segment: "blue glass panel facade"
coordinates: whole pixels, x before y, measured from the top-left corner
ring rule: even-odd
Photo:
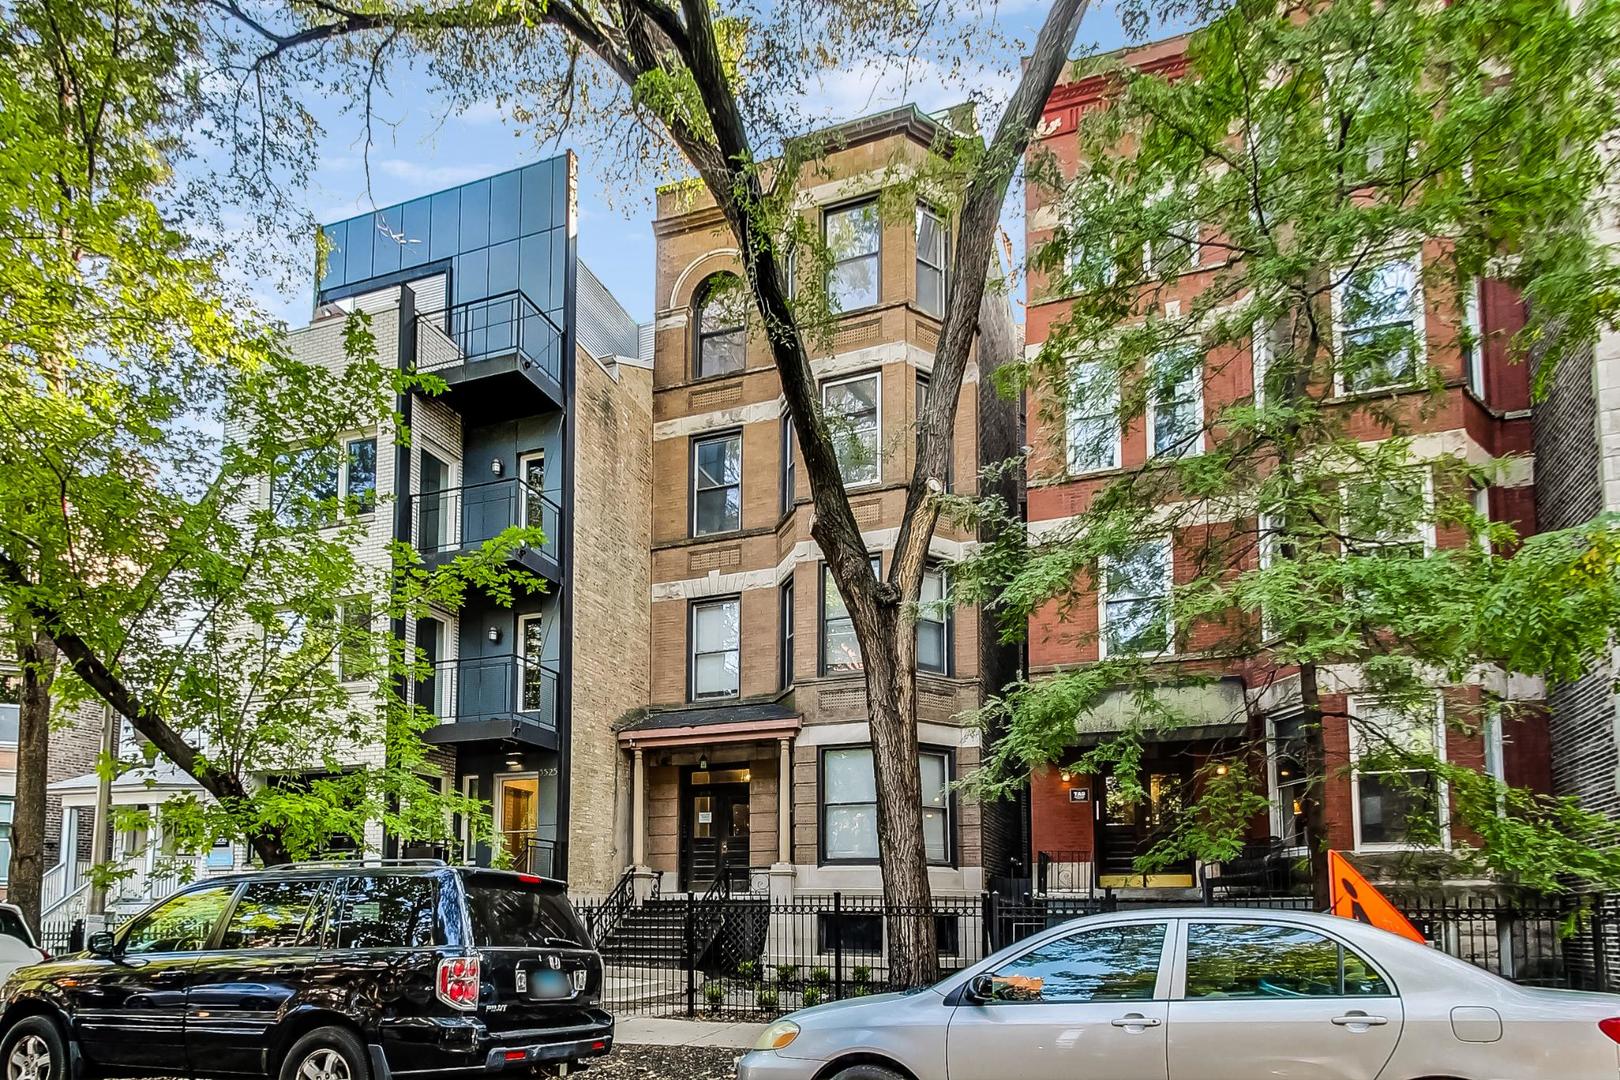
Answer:
[[[369,279],[423,267],[434,269],[442,265],[448,270],[451,303],[468,303],[519,290],[560,325],[564,322],[569,180],[569,159],[565,155],[323,227],[334,248],[320,282],[319,301],[363,291]]]

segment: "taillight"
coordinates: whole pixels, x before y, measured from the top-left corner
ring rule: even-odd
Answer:
[[[439,999],[453,1008],[464,1011],[472,1011],[477,1008],[480,992],[480,961],[478,957],[443,957],[438,964],[436,994]]]
[[[1620,1044],[1620,1017],[1613,1017],[1599,1021],[1598,1026],[1601,1032],[1615,1042]]]

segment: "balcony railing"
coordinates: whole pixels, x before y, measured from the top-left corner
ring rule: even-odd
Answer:
[[[554,381],[561,381],[562,332],[546,313],[518,290],[437,310],[417,314],[417,370],[426,372],[503,357],[514,357],[548,375]]]
[[[432,676],[418,685],[418,703],[432,710],[443,723],[469,723],[518,718],[555,732],[557,725],[558,670],[531,657],[507,654],[442,661],[434,665]]]
[[[558,538],[560,534],[560,508],[549,496],[516,476],[473,485],[412,496],[412,527],[418,550],[429,557],[475,548],[513,526],[539,528],[544,534],[544,543],[533,548],[554,562],[558,559]]]

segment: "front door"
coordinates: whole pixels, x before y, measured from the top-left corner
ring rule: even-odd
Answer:
[[[450,485],[450,465],[424,449],[420,457],[421,493],[418,497],[418,543],[421,550],[432,553],[448,550],[454,547],[451,531],[454,518]]]
[[[725,872],[733,887],[746,887],[749,875],[750,795],[746,769],[720,769],[689,773],[683,819],[682,848],[683,889],[706,891]]]
[[[1103,776],[1095,803],[1099,817],[1099,884],[1115,887],[1138,885],[1191,888],[1194,883],[1191,861],[1170,866],[1144,878],[1135,868],[1135,860],[1168,835],[1191,796],[1190,765],[1172,761],[1144,762],[1137,777],[1139,790],[1133,790],[1112,773]]]
[[[960,1005],[951,1014],[946,1041],[947,1073],[951,1080],[1074,1080],[1081,1077],[1114,1080],[1165,1080],[1168,1004],[1167,920],[1092,928],[1046,940],[990,972],[992,999]]]
[[[513,868],[528,872],[536,860],[539,836],[539,779],[536,773],[497,777],[496,826],[501,842]]]

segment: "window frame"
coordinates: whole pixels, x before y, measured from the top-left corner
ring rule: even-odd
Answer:
[[[1358,545],[1363,549],[1362,554],[1368,553],[1365,549],[1406,547],[1421,543],[1423,557],[1427,557],[1435,552],[1437,544],[1437,524],[1434,518],[1434,468],[1425,465],[1422,469],[1420,497],[1423,505],[1423,519],[1413,534],[1404,537],[1372,538],[1357,537]],[[1351,474],[1338,481],[1338,499],[1341,517],[1341,532],[1349,536],[1351,490],[1358,482],[1358,474]],[[1341,555],[1345,554],[1341,540],[1339,548]],[[1377,480],[1361,481],[1374,484]]]
[[[1428,359],[1427,322],[1423,281],[1423,257],[1420,249],[1390,251],[1382,254],[1376,262],[1369,262],[1357,271],[1341,268],[1337,272],[1341,278],[1331,289],[1331,302],[1334,355],[1332,388],[1334,395],[1340,397],[1419,388]],[[1343,363],[1346,334],[1382,326],[1394,325],[1393,321],[1362,327],[1347,327],[1343,317],[1344,295],[1355,272],[1374,272],[1385,266],[1406,262],[1414,273],[1414,284],[1411,296],[1412,315],[1410,319],[1414,332],[1414,354],[1411,360],[1411,378],[1407,381],[1350,388],[1346,382]]]
[[[1160,926],[1164,928],[1160,958],[1152,995],[1135,1002],[1169,1002],[1176,988],[1181,967],[1181,939],[1178,927],[1179,919],[1145,915],[1119,921],[1078,927],[1066,926],[1055,932],[1025,940],[1029,947],[993,966],[984,962],[962,985],[964,989],[977,975],[989,976],[1051,944],[1082,935],[1133,926]],[[1114,1000],[1077,1002],[1073,1001],[1054,1002],[992,999],[977,1004],[1000,1007],[1055,1006],[1065,1008],[1101,1005],[1111,1007],[1127,1006],[1133,1003],[1129,1000]]]
[[[1485,378],[1485,343],[1482,310],[1482,292],[1480,278],[1472,277],[1462,291],[1462,311],[1463,331],[1473,340],[1462,349],[1465,365],[1465,378],[1467,387],[1482,403],[1488,399]]]
[[[870,303],[848,308],[832,307],[834,318],[875,308],[883,304],[883,221],[878,209],[878,199],[875,193],[854,198],[824,207],[821,214],[822,242],[830,257],[824,275],[823,288],[830,305],[834,295],[832,284],[835,273],[843,265],[869,259],[873,260],[873,297]],[[857,211],[864,207],[870,207],[876,219],[877,243],[871,252],[840,258],[832,252],[828,239],[830,222],[836,216]]]
[[[795,685],[794,656],[796,645],[795,580],[791,572],[778,586],[777,594],[778,610],[778,691],[786,691]]]
[[[1326,1002],[1352,1000],[1385,1001],[1401,998],[1400,988],[1388,969],[1363,949],[1352,946],[1341,936],[1316,925],[1260,916],[1212,913],[1208,915],[1201,913],[1178,918],[1175,933],[1175,962],[1169,1000],[1173,1002],[1204,1002],[1309,1001]],[[1274,926],[1313,933],[1340,946],[1341,995],[1336,997],[1294,998],[1214,998],[1186,996],[1187,970],[1190,951],[1190,930],[1193,924],[1252,925]],[[1342,995],[1345,952],[1353,954],[1378,976],[1390,992],[1386,995]]]
[[[915,376],[914,393],[915,422],[920,425],[922,412],[924,411],[931,388],[931,372],[918,369]],[[947,445],[946,464],[943,486],[946,492],[952,491],[954,485],[955,445],[954,426]]]
[[[215,920],[214,925],[198,949],[177,950],[133,954],[137,956],[189,955],[210,951],[216,947],[228,916],[234,911],[236,901],[246,883],[242,881],[232,883],[206,878],[171,894],[157,905],[139,913],[125,922],[117,931],[116,945],[120,955],[126,950],[128,938],[135,928],[183,896],[215,889],[223,889],[226,893],[225,902]]]
[[[1112,655],[1150,656],[1155,655],[1172,656],[1177,654],[1174,618],[1170,605],[1175,583],[1175,544],[1172,535],[1146,538],[1133,546],[1138,548],[1150,545],[1163,545],[1166,550],[1166,587],[1163,597],[1166,608],[1164,616],[1165,632],[1165,646],[1155,654],[1110,649],[1108,630],[1108,606],[1110,602],[1108,586],[1108,569],[1117,559],[1102,559],[1097,577],[1099,658],[1105,659]],[[1145,600],[1153,597],[1133,595],[1123,598],[1129,600]]]
[[[347,661],[358,651],[359,647],[346,642],[343,637],[351,627],[350,619],[357,609],[364,610],[364,632],[368,634],[375,632],[377,612],[368,604],[357,604],[357,597],[348,597],[339,601],[334,612],[338,636],[333,652],[333,660],[339,682],[347,687],[370,682],[377,672],[363,670],[357,674],[351,674]],[[374,654],[362,659],[366,665],[376,665],[376,659]],[[359,630],[361,625],[357,619],[351,628]]]
[[[1187,374],[1192,385],[1191,405],[1197,430],[1196,440],[1176,450],[1158,451],[1157,446],[1157,421],[1164,412],[1159,406],[1160,399],[1155,386],[1150,386],[1151,391],[1147,396],[1145,411],[1145,431],[1147,456],[1149,460],[1175,460],[1204,453],[1207,449],[1208,433],[1205,429],[1204,374],[1207,356],[1196,339],[1182,338],[1156,353],[1150,364],[1172,350],[1189,347],[1200,356],[1197,368]],[[1180,398],[1171,398],[1172,403],[1184,400]],[[1150,381],[1155,378],[1150,370]]]
[[[1195,220],[1187,219],[1172,223],[1171,228],[1187,227],[1191,233],[1191,238],[1185,242],[1188,249],[1188,262],[1176,271],[1178,277],[1201,270],[1201,251],[1203,244],[1202,235],[1203,223]],[[1154,281],[1162,281],[1166,275],[1158,267],[1158,257],[1154,254],[1155,240],[1151,238],[1144,241],[1142,254],[1144,274],[1144,278]],[[1171,239],[1168,233],[1164,237],[1165,241]]]
[[[921,607],[922,603],[920,595],[916,622],[917,648],[917,670],[950,678],[954,668],[953,642],[954,634],[953,608],[948,604],[939,617],[925,616]],[[924,666],[921,656],[920,643],[922,625],[925,621],[940,628],[943,664],[939,667]],[[949,599],[949,575],[948,564],[941,562],[931,562],[924,566],[924,581],[931,574],[937,574],[940,579],[940,593],[942,602]]]
[[[793,512],[796,504],[796,444],[791,414],[784,403],[780,420],[779,456],[779,479],[780,495],[779,516],[784,517]]]
[[[298,884],[307,883],[313,887],[306,919],[314,915],[320,919],[319,928],[309,927],[314,931],[315,943],[277,946],[272,947],[278,952],[319,952],[328,946],[328,931],[332,928],[333,902],[337,897],[336,880],[316,877],[290,877],[283,879],[256,878],[242,882],[230,898],[211,944],[223,948],[224,937],[248,891],[256,885],[279,882]],[[255,948],[251,946],[235,946],[234,948]]]
[[[914,302],[919,311],[936,319],[943,319],[948,304],[949,286],[950,244],[951,237],[949,222],[945,215],[927,203],[920,201],[916,204],[916,221],[913,238],[915,259],[914,276]],[[940,237],[941,261],[937,267],[923,258],[919,240],[924,216],[933,219]],[[937,273],[939,278],[939,310],[933,310],[923,305],[920,275],[924,268]]]
[[[1346,704],[1350,717],[1346,721],[1354,850],[1359,853],[1400,852],[1422,850],[1421,846],[1407,842],[1364,842],[1362,836],[1361,784],[1364,773],[1359,765],[1361,737],[1354,718],[1379,707],[1377,697],[1363,693],[1348,695]],[[1437,820],[1441,849],[1449,851],[1453,846],[1449,800],[1449,787],[1441,775],[1433,776]],[[1442,762],[1447,762],[1444,695],[1436,691],[1433,730],[1435,757]],[[1424,770],[1371,770],[1364,775],[1383,776],[1399,773],[1420,773]]]
[[[709,702],[738,700],[741,696],[741,614],[741,593],[733,593],[723,595],[693,599],[688,602],[686,655],[687,669],[687,701],[694,704]],[[706,652],[702,655],[721,655],[733,652],[737,658],[737,684],[735,690],[728,693],[699,695],[697,688],[697,622],[699,609],[721,606],[727,604],[735,605],[737,633],[735,644],[729,649]]]
[[[1116,384],[1109,392],[1108,401],[1098,404],[1108,406],[1100,411],[1082,411],[1073,393],[1066,395],[1064,418],[1065,452],[1065,468],[1069,476],[1079,476],[1115,470],[1121,467],[1122,453],[1122,429],[1119,417],[1119,389]],[[1106,464],[1081,463],[1077,459],[1077,448],[1081,445],[1075,434],[1078,425],[1104,421],[1110,427],[1111,437],[1108,441],[1109,459]],[[1069,365],[1071,372],[1077,373],[1083,368],[1102,368],[1104,360],[1073,358]],[[1075,376],[1071,374],[1071,385]]]
[[[747,370],[746,352],[748,333],[746,308],[741,323],[726,325],[718,330],[704,331],[703,317],[722,278],[731,278],[741,287],[741,279],[731,271],[719,270],[706,276],[694,291],[689,317],[692,325],[691,348],[691,376],[694,381],[722,378],[741,375]],[[728,337],[734,334],[739,335],[739,366],[732,370],[713,372],[705,371],[703,366],[704,344],[708,339]]]
[[[1267,712],[1264,717],[1266,742],[1269,815],[1272,835],[1281,839],[1287,835],[1283,825],[1292,815],[1291,810],[1285,810],[1281,798],[1282,781],[1279,772],[1280,761],[1284,756],[1281,750],[1283,741],[1277,736],[1276,721],[1297,716],[1303,720],[1303,714]],[[1282,850],[1285,855],[1295,857],[1308,853],[1309,839],[1307,834],[1303,845],[1285,845]],[[1299,780],[1289,781],[1289,786],[1309,784],[1309,776]]]
[[[741,532],[743,528],[742,499],[744,439],[742,428],[731,428],[692,436],[689,443],[689,537],[693,539],[726,536]],[[735,483],[720,484],[705,488],[699,487],[701,472],[698,464],[700,449],[706,444],[735,440],[737,447],[737,478]],[[736,527],[702,532],[699,527],[699,493],[705,491],[725,490],[736,487],[738,513]]]
[[[874,830],[876,826],[877,803],[874,786],[874,797],[870,804],[864,801],[848,801],[833,803],[827,801],[826,759],[829,753],[865,750],[875,769],[875,753],[870,741],[859,743],[833,743],[817,747],[816,762],[816,802],[817,866],[875,866],[881,861],[881,855],[871,858],[834,858],[827,854],[827,823],[826,812],[829,806],[872,806],[874,811]],[[955,750],[921,742],[918,747],[918,768],[920,774],[922,757],[938,757],[944,760],[946,781],[945,816],[945,852],[943,860],[925,859],[929,867],[956,868],[959,851],[956,836],[958,808],[954,784],[957,776]],[[919,812],[927,805],[919,802]]]
[[[829,668],[827,662],[827,602],[830,590],[842,603],[842,595],[838,594],[836,584],[831,578],[830,567],[823,561],[819,564],[818,611],[817,625],[818,637],[818,654],[817,671],[818,677],[837,676],[863,672],[864,666],[852,667]],[[873,553],[870,558],[875,579],[881,576],[881,554]],[[846,606],[846,614],[840,618],[850,621],[853,635],[853,623]]]
[[[820,402],[824,417],[828,412],[827,392],[835,387],[871,380],[875,384],[872,463],[873,476],[869,479],[851,480],[843,475],[843,463],[839,462],[840,476],[846,490],[880,486],[883,482],[883,373],[880,367],[851,374],[823,380],[820,386]],[[837,436],[833,440],[836,459],[837,453]]]
[[[271,464],[265,487],[265,506],[283,527],[312,527],[318,529],[335,528],[345,516],[370,517],[376,510],[381,482],[381,444],[377,432],[353,431],[337,437],[339,454],[331,469],[332,483],[336,504],[333,515],[305,520],[288,517],[293,499],[306,497],[308,493],[297,493],[278,487],[278,477],[284,465],[294,464],[301,455],[319,453],[319,447],[308,445],[294,446],[278,456]],[[372,444],[373,482],[369,499],[359,499],[351,505],[351,471],[353,460],[351,447],[366,443]],[[284,495],[285,499],[279,509],[276,502]]]

